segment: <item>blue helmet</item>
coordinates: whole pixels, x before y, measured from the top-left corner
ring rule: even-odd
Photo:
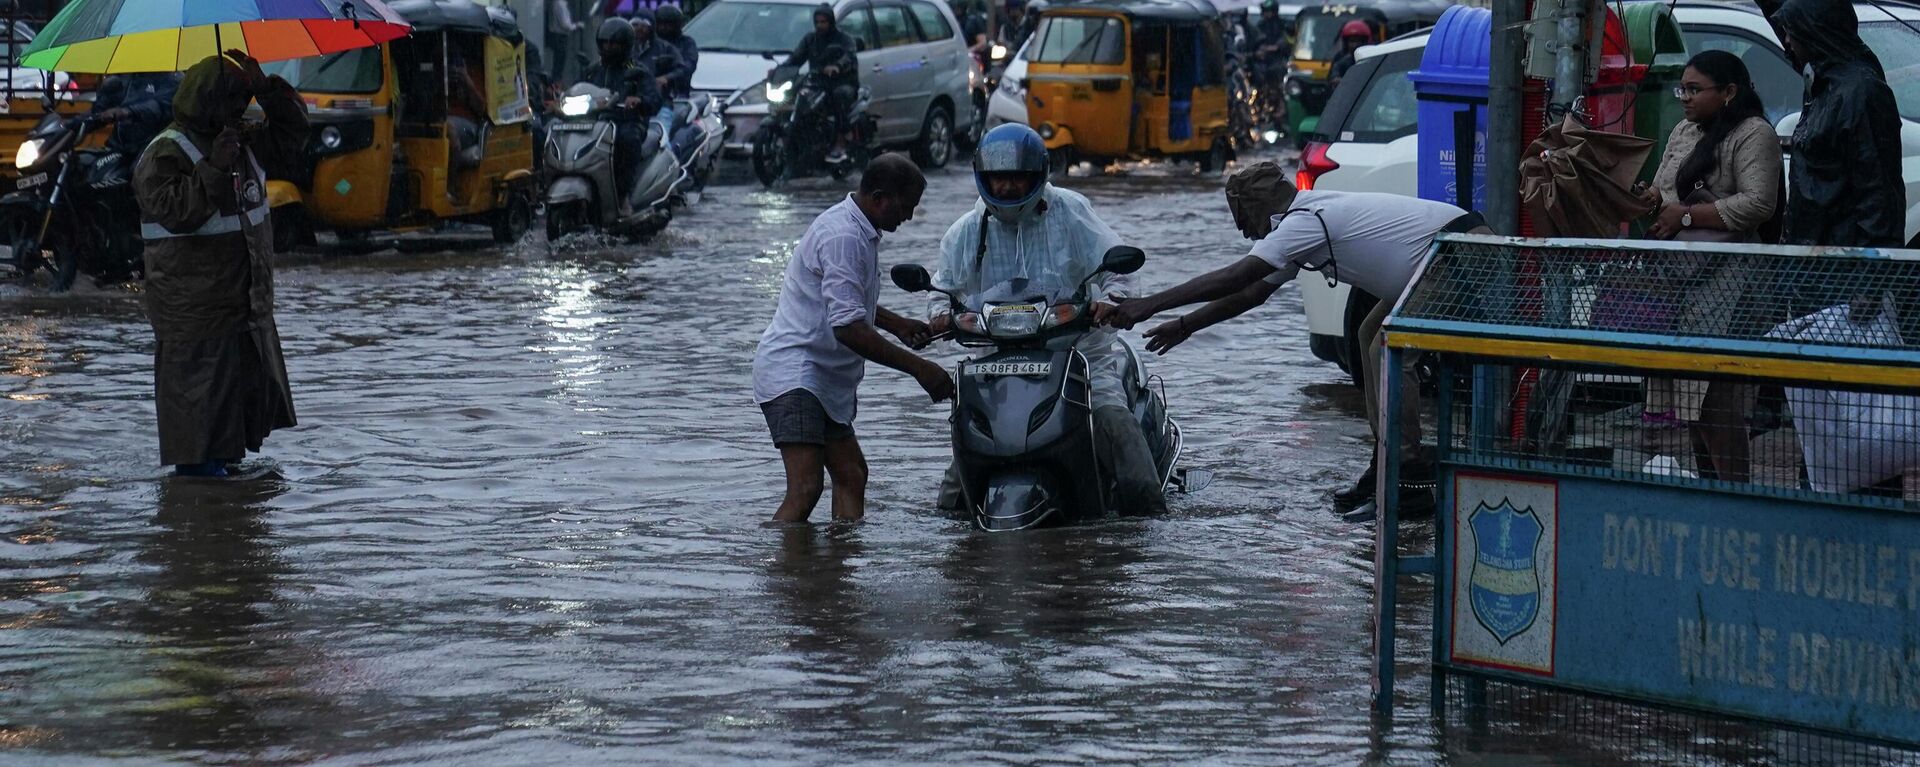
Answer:
[[[989,212],[1004,221],[1013,222],[1025,216],[1037,207],[1047,186],[1049,167],[1048,152],[1039,134],[1024,124],[1010,123],[993,128],[982,137],[975,151],[973,166],[977,189]],[[986,181],[986,174],[1017,173],[1030,175],[1035,181],[1030,191],[1020,199],[1002,199],[995,196]]]

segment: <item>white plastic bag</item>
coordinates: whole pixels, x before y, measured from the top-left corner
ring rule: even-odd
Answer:
[[[1819,492],[1843,493],[1870,486],[1920,468],[1920,396],[1789,387],[1786,394],[1811,485]],[[1767,334],[1768,338],[1826,344],[1898,347],[1904,345],[1890,308],[1865,325],[1851,321],[1851,307],[1842,304],[1781,324]]]

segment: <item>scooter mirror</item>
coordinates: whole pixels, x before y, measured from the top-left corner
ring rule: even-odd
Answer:
[[[1147,255],[1138,247],[1121,245],[1110,248],[1104,255],[1101,270],[1112,274],[1121,275],[1131,274],[1143,267]]]
[[[924,267],[916,264],[897,264],[890,269],[890,277],[894,284],[901,289],[910,292],[924,292],[933,289],[931,276]]]

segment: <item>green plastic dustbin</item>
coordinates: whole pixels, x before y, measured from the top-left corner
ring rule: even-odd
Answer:
[[[1672,16],[1668,2],[1629,2],[1621,13],[1636,68],[1645,67],[1639,81],[1634,134],[1655,141],[1639,179],[1650,183],[1664,154],[1671,131],[1685,117],[1682,106],[1671,92],[1678,85],[1690,56],[1682,29]]]

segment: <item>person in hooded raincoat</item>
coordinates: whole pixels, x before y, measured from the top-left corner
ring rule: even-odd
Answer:
[[[298,161],[308,133],[304,105],[295,89],[281,77],[267,77],[253,59],[235,50],[201,61],[188,70],[175,95],[173,122],[147,146],[135,168],[133,186],[141,210],[146,272],[145,305],[155,336],[155,391],[162,462],[187,475],[225,476],[227,465],[260,448],[269,432],[297,423],[273,311],[272,233],[265,186],[270,171],[277,175]],[[264,126],[246,126],[241,122],[249,103],[257,99],[267,119]]]
[[[827,78],[827,92],[833,111],[836,139],[828,157],[829,161],[836,162],[845,157],[852,108],[858,98],[859,82],[857,55],[859,47],[854,38],[839,28],[833,5],[821,2],[810,15],[814,27],[800,41],[780,66],[793,67],[804,65],[811,71],[820,73]]]
[[[942,240],[942,259],[933,279],[936,288],[960,296],[974,295],[1014,278],[1025,278],[1036,291],[1067,295],[1101,267],[1107,250],[1124,243],[1095,212],[1085,196],[1049,184],[1046,147],[1038,134],[1023,124],[998,126],[983,136],[973,162],[980,201],[952,225]],[[1076,346],[1086,358],[1091,382],[1095,427],[1104,445],[1100,453],[1116,480],[1119,498],[1131,499],[1135,506],[1122,511],[1151,514],[1165,510],[1164,492],[1148,444],[1130,410],[1123,369],[1126,351],[1113,329],[1101,328],[1087,334]],[[1091,282],[1095,320],[1101,320],[1130,294],[1131,277],[1101,271]],[[943,299],[934,305],[933,329],[936,336],[951,330],[950,306]],[[957,485],[951,482],[943,490],[942,506],[954,509]]]
[[[1856,14],[1848,0],[1788,0],[1769,14],[1794,60],[1813,70],[1802,114],[1794,133],[1782,238],[1785,244],[1869,247],[1900,247],[1904,242],[1906,203],[1902,176],[1901,117],[1879,61],[1858,35]]]

